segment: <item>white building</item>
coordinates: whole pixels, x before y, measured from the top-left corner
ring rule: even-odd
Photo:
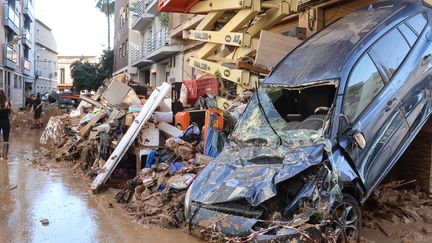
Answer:
[[[57,44],[50,28],[41,21],[36,18],[35,31],[35,49],[34,53],[35,65],[35,76],[34,89],[35,93],[42,93],[40,94],[48,93],[54,90],[57,90],[57,82],[58,78],[57,69]]]

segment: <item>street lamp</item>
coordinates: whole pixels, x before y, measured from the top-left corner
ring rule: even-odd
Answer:
[[[34,51],[34,66],[35,74],[34,87],[34,91],[36,91],[36,87],[38,86],[36,86],[38,78],[39,77],[38,74],[36,67],[36,62],[39,60],[36,60],[36,56],[37,52],[42,51],[47,49],[44,47],[40,48],[39,48]]]

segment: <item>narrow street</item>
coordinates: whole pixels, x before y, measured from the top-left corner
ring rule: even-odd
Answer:
[[[88,190],[88,181],[84,178],[79,178],[59,170],[51,169],[47,172],[32,168],[31,161],[42,149],[37,143],[41,132],[25,128],[21,128],[12,131],[10,157],[9,161],[0,161],[0,242],[135,242],[139,239],[150,242],[193,242],[198,241],[181,230],[164,230],[157,227],[133,223],[133,217],[129,216],[123,208],[113,200],[115,191],[110,191],[94,196]],[[47,219],[50,223],[45,226],[39,221]],[[112,202],[113,208],[109,207]]]

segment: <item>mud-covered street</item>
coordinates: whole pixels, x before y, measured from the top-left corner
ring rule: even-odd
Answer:
[[[70,242],[134,242],[138,239],[144,239],[148,242],[168,242],[174,240],[178,242],[200,242],[195,238],[189,235],[186,229],[167,230],[154,225],[145,225],[134,222],[134,218],[128,214],[121,204],[115,203],[114,196],[118,190],[112,189],[100,194],[94,195],[88,190],[89,182],[88,178],[75,175],[69,170],[53,163],[45,170],[31,166],[31,160],[44,150],[38,144],[40,131],[23,128],[13,131],[10,161],[1,161],[0,174],[0,242],[58,242],[64,240]],[[415,219],[415,214],[399,219],[395,210],[390,209],[385,217],[379,211],[374,203],[369,203],[364,215],[375,215],[380,218],[371,220],[370,216],[365,217],[362,238],[362,242],[427,242],[431,239],[432,229],[431,222],[424,213],[425,206],[418,212],[420,219]],[[390,198],[385,203],[391,203],[392,198],[397,199],[395,192],[391,191],[380,196]]]
[[[12,132],[10,157],[9,161],[1,161],[0,172],[0,242],[115,242],[136,242],[138,238],[148,242],[193,242],[198,241],[181,230],[166,230],[153,226],[138,224],[133,222],[133,218],[118,204],[113,199],[115,192],[110,190],[102,194],[94,196],[88,190],[88,182],[86,178],[76,177],[64,170],[52,168],[48,171],[42,171],[32,167],[31,162],[32,158],[38,154],[42,148],[38,145],[39,131],[23,128]],[[48,225],[43,225],[41,221],[48,220]]]

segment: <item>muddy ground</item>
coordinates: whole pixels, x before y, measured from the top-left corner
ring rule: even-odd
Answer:
[[[123,242],[134,242],[138,239],[149,242],[200,242],[195,238],[189,235],[186,229],[167,230],[153,225],[145,225],[134,222],[134,218],[128,214],[123,205],[115,203],[114,196],[119,190],[111,189],[95,196],[88,189],[89,179],[73,172],[73,168],[64,168],[61,164],[51,163],[43,170],[34,167],[30,163],[44,151],[38,144],[41,130],[32,130],[23,127],[12,130],[11,148],[9,161],[0,161],[0,242]],[[362,242],[432,242],[432,204],[430,196],[416,191],[414,183],[401,186],[390,186],[385,188],[370,199],[366,205],[364,212],[364,225],[362,233]]]

